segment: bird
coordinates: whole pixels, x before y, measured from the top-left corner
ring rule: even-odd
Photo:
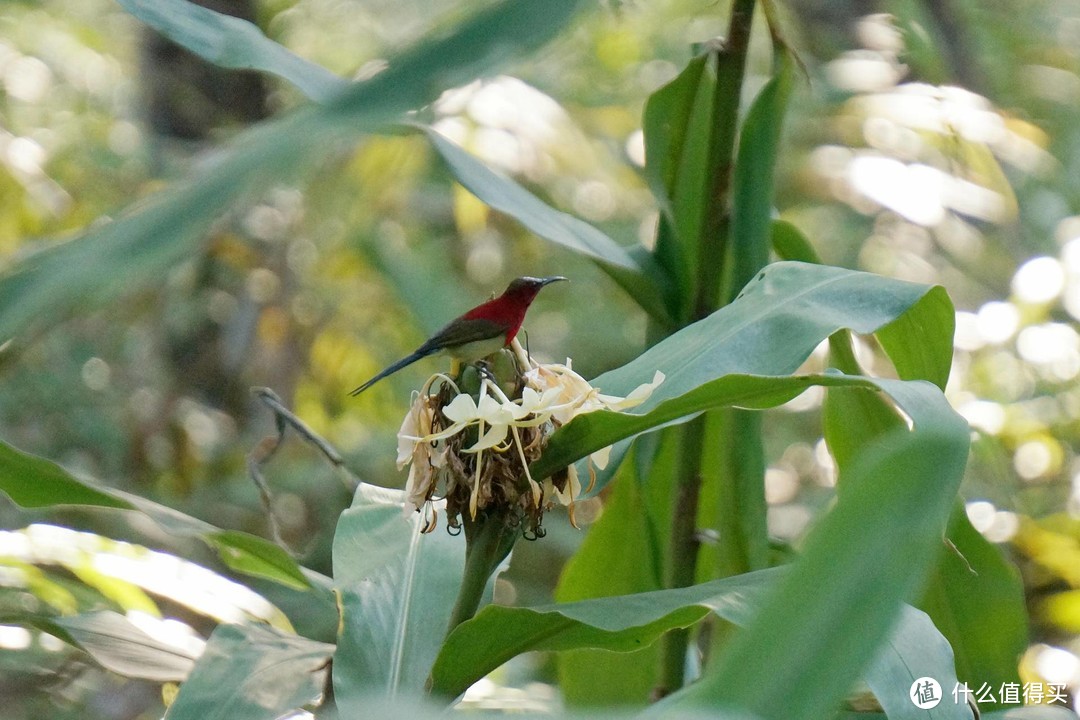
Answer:
[[[389,366],[351,392],[350,396],[357,396],[382,379],[425,357],[441,353],[449,354],[454,360],[463,363],[473,363],[511,344],[520,329],[527,311],[541,289],[549,284],[568,279],[562,276],[538,277],[523,276],[513,280],[502,294],[477,306],[450,322],[429,338],[412,353]]]

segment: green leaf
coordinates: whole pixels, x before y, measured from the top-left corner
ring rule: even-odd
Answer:
[[[695,624],[710,613],[741,626],[751,622],[767,591],[775,587],[786,570],[773,568],[683,588],[528,608],[490,606],[452,632],[432,672],[434,689],[453,697],[512,657],[528,651],[565,651],[588,647],[630,656],[651,645],[666,631]],[[924,613],[905,605],[889,638],[881,645],[863,678],[892,720],[921,720],[927,718],[970,718],[967,708],[943,703],[941,709],[929,713],[914,706],[907,695],[916,678],[930,675],[951,690],[956,682],[949,645]]]
[[[806,540],[804,552],[774,590],[768,594],[756,616],[708,668],[702,680],[654,707],[661,713],[703,707],[737,708],[765,719],[799,720],[823,717],[833,711],[884,640],[902,612],[903,602],[923,583],[934,557],[965,466],[969,440],[967,424],[954,413],[938,389],[928,383],[876,380],[912,418],[913,430],[901,429],[865,448],[851,467],[833,510],[822,518]]]
[[[794,63],[788,51],[779,51],[777,72],[763,88],[753,102],[741,129],[732,183],[732,198],[730,240],[727,250],[732,274],[731,279],[732,295],[745,285],[768,262],[774,177],[779,152],[782,124],[793,84]]]
[[[272,542],[243,532],[222,530],[208,523],[138,496],[78,479],[53,462],[20,451],[0,441],[0,490],[22,507],[33,508],[71,505],[141,512],[167,532],[182,537],[196,537],[216,550],[224,563],[233,570],[277,582],[291,588],[301,590],[312,588],[314,583],[324,586],[330,582],[316,573],[301,568],[291,556]]]
[[[950,373],[952,360],[952,344],[955,328],[955,309],[945,289],[938,286],[931,289],[921,301],[917,312],[899,316],[892,322],[877,331],[876,336],[882,347],[892,360],[900,379],[927,379],[944,390]],[[913,338],[921,338],[917,343]]]
[[[475,618],[462,624],[451,633],[432,671],[433,688],[452,697],[464,692],[471,684],[513,657],[527,651],[557,651],[590,648],[626,653],[647,647],[669,629],[690,627],[711,612],[744,621],[749,616],[751,604],[762,588],[773,581],[775,571],[763,571],[684,588],[648,592],[530,608],[519,608],[491,605],[480,611]]]
[[[774,251],[781,260],[789,260],[817,264],[821,264],[822,262],[812,244],[796,226],[786,220],[774,220],[771,225],[771,242]]]
[[[544,455],[531,468],[535,477],[542,477],[616,441],[710,408],[731,404],[746,407],[768,407],[787,400],[800,389],[815,384],[858,385],[862,380],[835,376],[772,378],[752,376],[784,376],[795,371],[820,342],[844,327],[869,335],[907,313],[916,315],[906,342],[938,345],[940,336],[952,337],[951,326],[939,324],[937,294],[933,288],[844,269],[790,262],[771,264],[751,282],[735,302],[658,343],[631,362],[591,381],[604,393],[623,396],[661,371],[667,378],[634,413],[595,412],[579,416],[554,434]],[[936,297],[930,302],[922,302],[929,294]]]
[[[342,513],[333,542],[334,582],[339,593],[342,619],[333,670],[335,698],[343,717],[362,717],[362,699],[376,689],[392,696],[422,691],[445,634],[464,569],[464,538],[452,538],[442,529],[422,535],[421,514],[404,515],[404,492],[364,484],[358,488],[351,508]]]
[[[35,618],[34,625],[85,651],[102,667],[123,676],[160,682],[181,681],[188,677],[199,655],[153,638],[122,615],[111,611],[102,611],[89,614],[51,619]]]
[[[228,567],[251,576],[272,580],[296,590],[306,590],[312,588],[312,583],[293,557],[282,548],[259,537],[243,532],[231,530],[205,532],[201,538],[216,549]]]
[[[643,125],[646,158],[645,177],[662,211],[655,252],[657,261],[672,278],[675,286],[675,295],[669,298],[669,310],[676,319],[688,318],[697,292],[697,275],[706,204],[712,200],[709,184],[716,94],[716,54],[708,53],[694,58],[676,78],[650,96],[645,107]]]
[[[323,695],[329,663],[334,646],[258,625],[227,625],[219,625],[211,636],[203,654],[165,714],[166,720],[272,720],[294,710],[316,703]]]
[[[678,459],[680,447],[678,434],[668,431],[649,437],[658,443],[646,442],[635,444],[627,462],[621,464],[619,479],[605,499],[604,510],[599,520],[590,526],[585,539],[563,569],[554,598],[561,603],[657,590],[663,588],[665,541],[670,534],[672,494],[661,482],[646,483],[645,478],[671,476]],[[574,706],[646,705],[658,679],[660,653],[656,645],[635,652],[621,653],[584,649],[563,653],[557,659],[560,689],[567,703]]]
[[[868,443],[885,435],[889,432],[904,426],[905,422],[892,403],[880,394],[860,388],[833,387],[828,390],[823,407],[824,423],[824,436],[830,452],[838,467],[841,479],[853,457]],[[849,331],[842,330],[829,337],[830,364],[849,374],[860,375],[862,370],[854,354],[853,339]]]
[[[350,84],[321,66],[297,56],[283,46],[269,39],[252,23],[182,0],[117,0],[125,10],[176,43],[216,65],[227,68],[260,70],[279,76],[293,84],[312,100],[323,102],[343,91]]]
[[[113,495],[109,489],[97,487],[87,482],[77,480],[63,469],[50,461],[19,451],[4,443],[0,443],[0,488],[15,504],[25,508],[38,508],[59,505],[86,505],[124,509],[134,509],[130,503]]]
[[[46,327],[76,309],[96,305],[160,281],[173,267],[201,250],[201,240],[215,219],[240,197],[258,192],[289,177],[360,133],[383,130],[400,120],[405,113],[435,100],[443,90],[469,81],[507,60],[518,57],[546,42],[568,21],[580,0],[506,0],[478,13],[448,36],[420,42],[412,49],[390,59],[388,68],[367,81],[352,84],[321,107],[305,106],[284,119],[264,123],[240,135],[222,149],[213,166],[201,168],[195,178],[137,204],[113,222],[100,224],[77,238],[47,247],[0,275],[0,343],[29,327]]]
[[[660,269],[648,262],[648,255],[639,260],[601,231],[578,218],[554,209],[510,178],[496,171],[430,127],[421,127],[458,182],[487,205],[518,220],[533,233],[560,246],[585,256],[594,261],[618,283],[653,317],[663,323],[670,323],[660,289],[663,283]]]
[[[932,618],[955,650],[957,675],[975,689],[985,682],[996,688],[1005,683],[1019,683],[1017,661],[1028,645],[1028,623],[1023,583],[1017,568],[1004,557],[1002,550],[985,539],[971,524],[961,503],[956,504],[945,536],[956,548],[941,546],[935,568],[919,604]]]

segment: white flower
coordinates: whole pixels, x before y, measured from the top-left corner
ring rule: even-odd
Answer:
[[[571,508],[582,490],[574,466],[567,468],[567,479],[561,490],[547,481],[543,488],[531,478],[527,465],[539,455],[553,430],[579,415],[600,410],[619,412],[642,404],[665,378],[658,370],[651,382],[638,386],[626,397],[605,395],[573,370],[569,358],[565,364],[535,364],[516,340],[511,346],[525,372],[520,377],[525,381],[520,398],[511,400],[492,380],[483,379],[478,400],[471,395],[460,393],[444,406],[438,407],[441,395],[428,392],[434,380],[450,381],[444,375],[433,376],[417,396],[399,431],[397,461],[399,469],[411,463],[406,489],[406,511],[420,510],[430,499],[440,475],[457,467],[452,482],[456,488],[468,489],[468,511],[474,519],[480,507],[500,496],[490,488],[482,492],[481,483],[503,482],[506,487],[528,486],[528,501],[539,519],[543,497],[553,497]],[[484,472],[485,453],[511,453],[515,456],[513,462],[503,459],[497,467],[514,477],[495,479]],[[611,447],[593,453],[589,462],[602,469],[607,465]],[[475,427],[478,440],[464,449],[456,437]],[[436,417],[450,422],[436,430]],[[451,445],[460,452],[450,461]]]

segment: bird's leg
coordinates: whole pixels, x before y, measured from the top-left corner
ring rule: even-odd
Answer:
[[[497,379],[492,369],[489,361],[482,359],[474,363],[474,366],[477,370],[481,378],[488,380],[497,385]]]

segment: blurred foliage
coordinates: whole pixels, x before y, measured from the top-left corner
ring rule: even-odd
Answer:
[[[1080,23],[1075,2],[892,1],[873,5],[805,0],[778,6],[787,36],[807,71],[796,75],[776,177],[778,214],[807,235],[825,262],[946,287],[960,311],[948,398],[978,433],[962,492],[972,526],[1019,563],[1032,622],[1031,645],[1020,664],[1021,676],[1080,686],[1080,576],[1080,458],[1080,332],[1080,124]],[[0,344],[0,437],[14,445],[222,526],[266,535],[266,518],[245,470],[246,453],[270,427],[271,417],[247,393],[251,385],[272,387],[374,483],[400,486],[390,450],[406,396],[427,369],[406,370],[353,401],[346,393],[444,322],[517,275],[567,274],[574,291],[541,297],[529,318],[530,350],[547,359],[572,358],[587,378],[627,362],[647,343],[646,315],[591,263],[547,246],[461,188],[422,136],[397,134],[341,145],[315,166],[238,206],[214,224],[198,256],[177,265],[159,286],[71,316],[57,328]],[[205,64],[169,48],[107,0],[8,2],[0,15],[0,269],[113,214],[171,180],[212,166],[222,141],[266,113],[282,113],[302,102],[300,92],[275,79],[206,78]],[[615,2],[581,16],[561,38],[506,74],[447,93],[429,112],[432,126],[547,200],[623,241],[651,242],[659,217],[642,173],[644,100],[685,66],[697,44],[726,31],[726,2]],[[267,0],[245,9],[271,38],[346,78],[367,77],[396,49],[456,24],[476,4]],[[29,650],[1,652],[3,694],[15,717],[122,717],[152,716],[157,689],[96,671],[37,632]],[[775,550],[787,553],[833,496],[835,468],[823,446],[817,387],[769,416],[765,494]],[[329,574],[333,528],[350,495],[314,453],[298,444],[286,447],[269,472],[283,534],[309,567]],[[555,517],[548,541],[519,548],[500,591],[521,605],[550,601],[561,564],[583,543],[583,536]],[[96,583],[112,609],[149,608],[144,592],[74,571],[5,557],[57,611],[92,609],[79,588]],[[79,519],[108,537],[137,540],[229,572],[213,555],[136,523],[95,514]],[[200,84],[239,83],[256,98],[239,108],[232,90],[191,131],[160,93],[176,87],[178,108],[205,107],[189,94]],[[765,29],[755,27],[744,101],[756,95],[770,59]],[[555,677],[551,668],[526,659],[505,672],[520,684]],[[16,530],[41,518],[1,500],[0,526]],[[887,375],[889,362],[860,340],[854,350],[863,366]],[[609,503],[641,501],[625,476]],[[624,542],[609,527],[588,542]],[[807,368],[824,369],[824,351]]]

